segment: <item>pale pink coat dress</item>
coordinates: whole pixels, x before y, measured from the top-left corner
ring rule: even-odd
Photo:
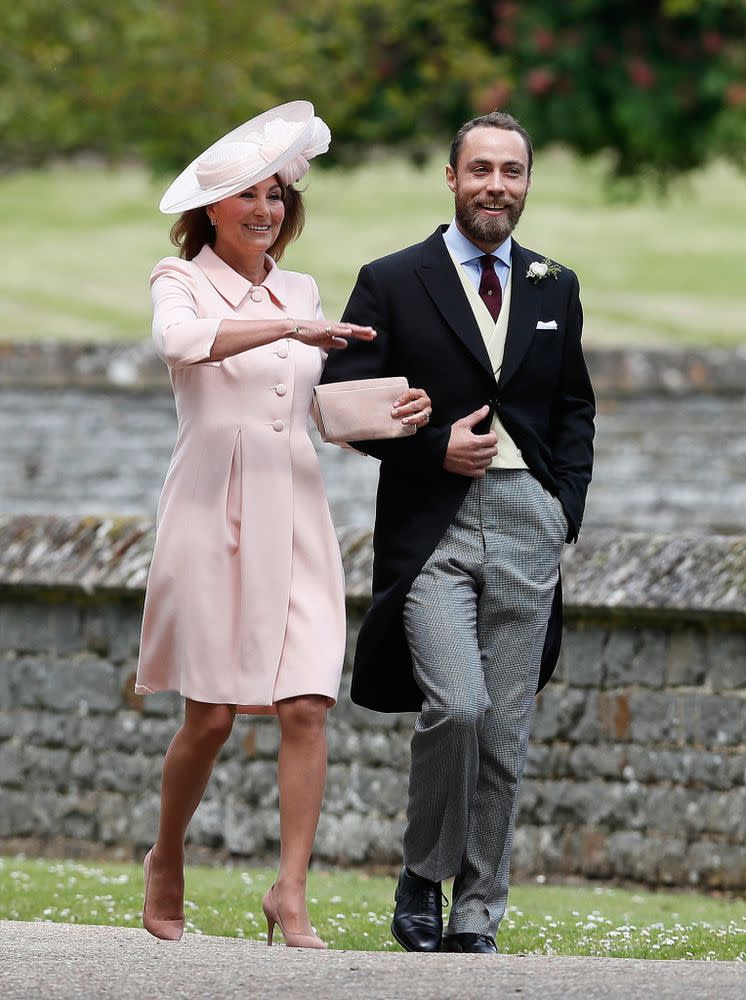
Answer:
[[[282,270],[267,256],[269,271],[262,285],[252,285],[205,246],[191,262],[168,256],[152,271],[153,335],[157,351],[170,369],[178,417],[178,437],[158,507],[156,539],[147,585],[136,692],[142,694],[171,689],[199,702],[236,704],[239,712],[273,714],[277,700],[304,694],[324,695],[332,705],[338,695],[345,645],[344,579],[339,549],[308,424],[313,385],[317,385],[325,357],[320,350],[286,338],[217,362],[208,360],[221,319],[323,319],[315,280],[308,275]]]

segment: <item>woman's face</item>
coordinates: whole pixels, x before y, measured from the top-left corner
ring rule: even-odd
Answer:
[[[282,190],[277,178],[274,176],[256,184],[240,194],[222,200],[207,207],[208,214],[215,224],[216,233],[215,252],[227,260],[237,256],[253,256],[267,251],[277,239],[285,214]]]

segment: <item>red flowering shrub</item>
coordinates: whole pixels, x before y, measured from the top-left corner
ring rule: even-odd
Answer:
[[[487,37],[512,41],[493,48],[508,62],[511,91],[501,104],[519,117],[535,138],[537,146],[559,141],[586,155],[606,149],[615,153],[615,170],[621,174],[634,174],[651,169],[663,174],[687,170],[720,155],[744,164],[746,145],[746,2],[742,0],[563,0],[533,0],[523,3],[485,2],[481,6]]]

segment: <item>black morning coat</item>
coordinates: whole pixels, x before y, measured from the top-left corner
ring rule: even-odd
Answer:
[[[412,583],[452,521],[473,480],[442,469],[452,423],[486,404],[495,409],[535,478],[561,501],[569,526],[567,542],[577,541],[592,469],[595,401],[581,346],[582,314],[577,276],[566,267],[535,282],[526,276],[530,264],[544,257],[513,242],[511,308],[502,367],[496,381],[480,330],[442,236],[443,226],[426,240],[362,267],[342,320],[376,328],[377,338],[369,343],[351,340],[346,350],[330,352],[322,377],[323,382],[405,375],[411,386],[424,388],[433,400],[430,424],[409,438],[358,442],[359,449],[381,460],[374,537],[373,599],[361,628],[356,648],[351,693],[356,704],[383,712],[419,711],[423,697],[414,679],[402,619],[403,603]],[[562,631],[562,592],[558,580],[542,658],[539,691],[551,676],[558,658]],[[538,321],[556,321],[557,329],[537,329]],[[488,421],[476,430],[488,430]]]

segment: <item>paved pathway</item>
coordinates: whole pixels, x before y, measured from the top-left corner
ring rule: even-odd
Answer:
[[[326,1000],[506,1000],[745,1000],[746,994],[746,967],[739,963],[671,962],[581,958],[453,956],[392,953],[287,950],[234,939],[189,935],[179,944],[159,942],[138,929],[40,923],[0,922],[0,997],[4,1000],[86,1000],[92,998],[139,1000]]]

